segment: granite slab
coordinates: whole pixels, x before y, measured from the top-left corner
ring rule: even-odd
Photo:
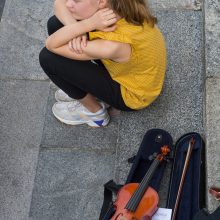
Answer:
[[[118,118],[114,118],[111,122],[107,127],[99,128],[95,129],[86,125],[79,125],[75,126],[67,125],[57,120],[54,116],[52,112],[52,106],[56,101],[54,95],[57,87],[51,86],[50,93],[48,101],[47,110],[45,120],[45,124],[43,136],[41,146],[46,147],[54,148],[52,147],[66,148],[70,147],[72,148],[79,149],[83,148],[88,149],[96,149],[114,151],[116,147],[118,136],[119,122]]]
[[[0,80],[0,160],[0,220],[28,220],[28,217],[32,192],[36,169],[38,155],[43,129],[45,110],[49,88],[49,82],[33,82],[20,80],[4,81]]]
[[[24,31],[18,28],[20,27],[12,26],[5,22],[0,23],[0,33],[1,31],[0,40],[0,79],[25,79],[44,80],[48,78],[43,71],[40,66],[39,61],[39,54],[44,45],[44,43],[40,40],[27,35]]]
[[[179,9],[196,10],[200,10],[203,2],[203,0],[175,0],[177,1],[171,0],[146,0],[147,3],[148,1],[151,7],[152,8],[157,10],[160,9],[168,9],[170,10],[175,9]]]
[[[219,148],[220,138],[219,134],[220,130],[220,98],[219,100],[220,94],[220,79],[218,78],[208,78],[206,81],[206,110],[205,108],[206,116],[205,124],[206,138],[206,153],[207,175],[207,189],[212,186],[220,187],[220,174],[219,170],[220,164],[220,146]],[[219,202],[214,199],[210,194],[207,194],[208,200],[208,207],[210,211],[214,211],[219,205]]]
[[[205,33],[205,46],[204,44],[205,50],[205,51],[206,73],[207,77],[216,76],[216,77],[220,77],[220,71],[219,73],[220,65],[220,40],[219,42],[220,36],[220,4],[219,0],[214,0],[210,1],[205,1],[204,7]]]
[[[115,153],[103,152],[93,150],[89,151],[90,150],[59,149],[55,149],[41,148],[39,156],[38,166],[35,181],[35,185],[34,187],[30,213],[30,220],[40,220],[38,219],[47,220],[58,220],[62,219],[69,220],[75,220],[84,219],[97,220],[100,212],[103,199],[103,184],[113,177],[114,169]]]
[[[48,78],[44,73],[39,64],[38,58],[40,50],[42,49],[45,44],[46,35],[46,18],[49,18],[53,13],[53,1],[36,1],[22,0],[18,1],[14,0],[7,0],[5,4],[4,11],[0,25],[0,33],[1,31],[0,40],[0,79],[25,79],[44,80]]]

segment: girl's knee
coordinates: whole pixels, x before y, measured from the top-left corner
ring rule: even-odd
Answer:
[[[50,63],[52,62],[52,59],[53,55],[45,46],[41,51],[39,55],[39,61],[41,66],[44,70],[48,68]]]
[[[58,19],[55,15],[51,17],[48,19],[47,25],[48,35],[51,35],[52,34],[62,27],[63,27],[63,25]]]

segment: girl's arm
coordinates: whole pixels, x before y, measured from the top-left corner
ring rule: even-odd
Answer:
[[[77,22],[76,19],[73,18],[73,16],[66,6],[65,3],[66,5],[66,0],[55,0],[54,5],[54,12],[56,16],[61,22],[62,23],[64,24],[62,25],[67,25],[72,24],[76,22]]]
[[[71,43],[72,38],[95,29],[105,31],[113,31],[116,26],[108,27],[116,22],[115,16],[111,10],[102,9],[94,15],[88,19],[66,26],[60,29],[49,37],[46,41],[46,46],[48,50],[59,55],[72,59],[80,60],[103,59],[111,59],[117,62],[126,62],[130,57],[131,52],[131,48],[129,44],[126,44],[114,41],[100,40],[89,41],[86,47],[82,44],[81,46],[83,50],[83,54],[78,54],[72,51],[68,45],[68,43]]]
[[[66,5],[66,1],[68,0],[55,0],[54,3],[54,13],[55,15],[61,23],[65,26],[65,25],[69,25],[77,22],[77,21],[73,16],[71,12],[69,10]],[[81,52],[81,47],[79,45],[82,40],[85,45],[87,44],[87,36],[85,33],[84,35],[78,36],[77,37],[72,39],[73,43],[74,41],[73,48],[74,48],[76,52]]]
[[[74,38],[87,32],[89,32],[95,29],[100,30],[107,31],[111,31],[115,29],[115,26],[109,28],[109,26],[113,25],[117,21],[116,16],[113,12],[113,11],[107,8],[100,10],[94,14],[94,15],[89,18],[63,27],[48,37],[46,41],[46,46],[48,50],[53,51],[53,50],[62,46],[68,44],[68,42]]]
[[[48,37],[46,41],[46,46],[48,50],[53,51],[53,50],[62,46],[66,44],[68,44],[69,41],[78,36],[90,31],[94,30],[94,26],[93,25],[88,18],[79,22],[74,23],[63,27]]]
[[[82,43],[81,45],[83,52],[84,53],[77,53],[73,52],[67,44],[58,48],[53,49],[52,52],[70,59],[79,60],[85,60],[106,59],[110,59],[116,62],[126,62],[130,59],[131,53],[131,47],[129,44],[117,42],[115,41],[111,41],[100,39],[96,39],[98,40],[88,41],[87,44],[86,48]]]

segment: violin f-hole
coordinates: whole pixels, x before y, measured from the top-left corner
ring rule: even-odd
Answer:
[[[121,212],[116,218],[116,220],[128,220],[130,219],[126,219],[128,218],[124,217],[122,213]],[[133,217],[131,218],[130,220],[139,220],[137,218]]]
[[[116,220],[128,220],[128,219],[124,217],[122,213],[118,214],[118,216],[116,218]]]

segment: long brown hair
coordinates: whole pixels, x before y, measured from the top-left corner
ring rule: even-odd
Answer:
[[[152,15],[148,5],[146,2],[146,0],[108,0],[108,2],[113,10],[120,16],[123,18],[125,18],[126,21],[135,25],[143,25],[144,21],[145,21],[148,23],[153,27],[157,22],[157,18]]]

